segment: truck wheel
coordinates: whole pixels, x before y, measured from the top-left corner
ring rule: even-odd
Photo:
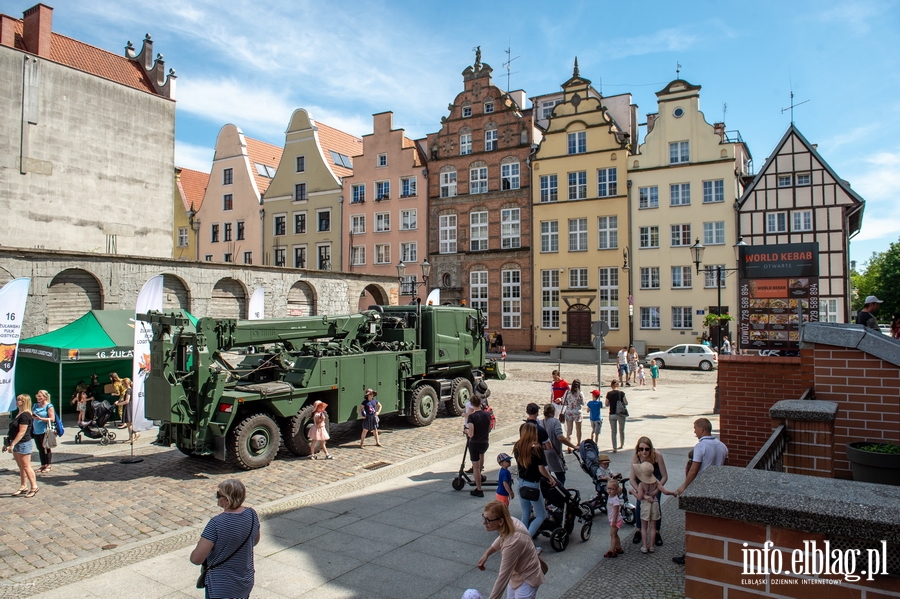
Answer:
[[[434,388],[427,384],[423,384],[418,387],[412,392],[410,410],[408,417],[409,422],[415,426],[427,426],[431,424],[436,416],[438,404],[438,400]]]
[[[471,382],[464,377],[458,377],[453,380],[451,386],[451,399],[446,402],[447,412],[455,416],[461,416],[465,414],[466,404],[473,396],[473,388]]]
[[[310,430],[314,425],[313,419],[314,405],[309,405],[302,409],[293,417],[283,420],[281,428],[282,438],[286,447],[293,455],[302,457],[310,455],[311,451],[311,447],[309,441]],[[330,427],[330,422],[327,418],[327,412],[325,427],[327,432]]]
[[[234,465],[247,470],[265,467],[274,459],[280,444],[280,436],[278,427],[275,421],[268,414],[256,414],[246,418],[240,422],[227,434],[226,453],[227,461]]]

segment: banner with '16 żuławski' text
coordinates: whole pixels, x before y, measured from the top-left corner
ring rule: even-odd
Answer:
[[[0,291],[0,413],[9,412],[15,409],[15,367],[17,347],[20,339],[26,304],[30,282],[30,278],[18,278],[6,284]]]

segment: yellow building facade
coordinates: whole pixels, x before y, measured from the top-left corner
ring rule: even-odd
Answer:
[[[545,352],[558,347],[591,347],[591,325],[594,320],[606,321],[610,328],[605,344],[612,351],[628,341],[627,321],[628,297],[623,276],[623,250],[627,237],[627,163],[631,139],[627,129],[616,124],[588,79],[580,77],[576,60],[573,76],[562,85],[564,100],[554,106],[541,142],[533,156],[533,288],[535,323],[534,350]]]
[[[718,308],[718,289],[714,271],[697,273],[689,247],[698,239],[705,247],[701,269],[736,268],[734,246],[738,240],[736,202],[743,192],[743,178],[750,174],[750,154],[737,132],[725,132],[725,123],[709,124],[699,108],[700,87],[679,79],[672,82],[658,93],[658,113],[647,116],[648,130],[638,153],[628,158],[629,198],[631,221],[629,248],[630,268],[629,274],[634,296],[633,338],[639,352],[664,349],[679,343],[697,343],[704,330],[704,317]],[[722,313],[737,311],[737,273],[727,272],[722,277]]]

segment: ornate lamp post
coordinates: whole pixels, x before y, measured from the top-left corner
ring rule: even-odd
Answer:
[[[717,296],[717,315],[721,317],[721,307],[722,303],[721,299],[722,281],[723,273],[739,271],[738,267],[730,269],[718,265],[714,267],[701,268],[702,259],[705,248],[697,238],[695,242],[690,248],[697,273],[715,273],[716,278]],[[748,246],[740,236],[738,242],[733,246],[736,260],[739,260],[740,252],[740,248]],[[716,332],[716,347],[717,351],[721,351],[721,320],[719,320]]]

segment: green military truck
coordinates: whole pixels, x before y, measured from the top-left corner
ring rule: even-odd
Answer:
[[[479,310],[452,306],[375,306],[358,314],[263,320],[245,320],[201,318],[194,327],[182,314],[152,312],[138,317],[152,324],[151,368],[145,383],[145,418],[162,421],[158,443],[175,446],[188,456],[216,456],[244,469],[265,468],[274,458],[281,443],[296,456],[310,455],[308,436],[315,400],[326,402],[329,423],[356,420],[367,387],[377,391],[383,414],[400,413],[416,426],[431,425],[442,401],[450,415],[462,415],[475,385],[482,378],[485,361],[484,318]]]

